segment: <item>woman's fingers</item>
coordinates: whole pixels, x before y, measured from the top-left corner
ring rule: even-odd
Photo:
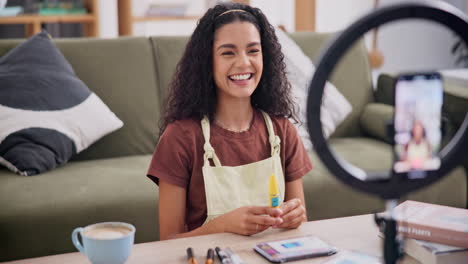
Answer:
[[[249,232],[249,234],[254,234],[262,232],[270,227],[269,225],[264,225],[255,223],[251,223],[248,228]]]
[[[251,215],[248,221],[251,223],[253,223],[265,226],[274,226],[279,225],[283,223],[283,219],[279,217],[272,217],[268,215]]]
[[[293,210],[282,216],[283,222],[284,223],[278,226],[280,227],[296,227],[302,222],[306,219],[305,214],[305,210],[304,206],[300,205]]]
[[[278,225],[278,227],[283,228],[295,228],[297,227],[306,219],[305,214],[305,208],[302,203],[300,199],[295,198],[288,201],[282,204],[280,208],[282,209],[283,213],[284,214],[280,216],[283,220],[283,224]]]
[[[249,209],[249,213],[256,215],[268,215],[272,217],[278,217],[285,213],[279,208],[273,208],[266,206],[250,206]]]
[[[273,208],[266,206],[252,206],[244,207],[242,211],[246,213],[245,217],[242,221],[241,230],[239,233],[246,235],[250,235],[262,232],[270,227],[291,228],[297,228],[305,219],[305,209],[300,199],[293,199],[284,203],[278,208]]]
[[[301,216],[300,216],[296,218],[290,221],[291,222],[286,222],[279,226],[281,228],[296,228],[300,226],[301,224],[305,219],[305,217]]]
[[[301,200],[297,198],[295,198],[283,203],[280,207],[283,213],[283,215],[285,215],[292,210],[293,210],[299,206],[302,205]]]
[[[305,214],[305,208],[301,205],[300,205],[294,209],[290,211],[285,215],[282,216],[284,222],[289,222],[296,218]]]

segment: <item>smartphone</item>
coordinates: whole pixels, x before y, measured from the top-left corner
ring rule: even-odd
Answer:
[[[425,171],[437,170],[440,166],[440,160],[438,153],[440,147],[442,135],[441,130],[441,122],[443,98],[443,84],[441,75],[435,71],[430,73],[425,73],[403,74],[398,76],[395,87],[394,141],[394,150],[395,154],[394,171],[398,173],[407,173],[409,178],[425,178]]]
[[[283,240],[265,242],[258,244],[254,247],[254,250],[269,261],[273,263],[283,263],[285,262],[315,257],[328,256],[335,254],[338,251],[333,247],[316,237],[312,236],[305,237],[301,237]]]

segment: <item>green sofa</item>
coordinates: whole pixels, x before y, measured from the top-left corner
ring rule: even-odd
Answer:
[[[158,240],[158,188],[145,176],[158,136],[158,124],[163,100],[169,81],[186,43],[188,37],[131,37],[114,39],[70,39],[56,40],[57,45],[74,68],[77,74],[116,114],[124,123],[123,128],[105,137],[75,157],[67,164],[41,175],[30,177],[19,176],[0,167],[0,261],[34,257],[75,251],[70,238],[72,230],[76,227],[104,221],[124,221],[136,225],[136,243]],[[344,59],[331,80],[352,104],[353,111],[337,130],[329,142],[338,154],[365,169],[389,169],[392,153],[389,145],[371,133],[363,131],[382,131],[382,119],[391,117],[391,112],[375,103],[367,54],[362,43],[358,43]],[[309,220],[313,220],[370,213],[383,209],[383,201],[355,191],[337,181],[321,164],[314,153],[310,153],[314,166],[313,171],[304,177],[305,193]],[[413,199],[461,207],[466,207],[466,175],[462,169],[457,169],[443,180],[418,193],[411,195]],[[291,35],[309,57],[314,58],[330,35],[314,33],[294,33]],[[0,56],[18,44],[23,40],[0,40]]]

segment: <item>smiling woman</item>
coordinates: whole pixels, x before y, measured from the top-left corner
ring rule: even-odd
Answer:
[[[183,56],[178,65],[171,84],[161,128],[161,136],[148,171],[148,177],[159,185],[160,239],[174,238],[221,232],[229,232],[246,235],[255,234],[271,227],[296,228],[306,219],[302,178],[312,167],[308,155],[294,127],[287,118],[295,118],[295,109],[290,96],[290,86],[286,78],[282,52],[273,28],[259,9],[240,4],[227,3],[210,8],[200,21],[189,41]],[[269,183],[271,176],[278,184],[278,193],[281,205],[277,208],[272,208],[269,199]]]
[[[218,90],[217,99],[217,106],[215,114],[215,122],[224,128],[233,131],[246,131],[250,126],[252,118],[247,119],[227,120],[233,117],[229,113],[231,109],[236,108],[246,113],[238,113],[249,117],[253,117],[253,109],[250,102],[250,98],[260,81],[263,69],[263,59],[261,47],[261,41],[258,29],[253,24],[246,22],[236,22],[226,25],[216,31],[213,48],[213,67],[215,84]],[[231,126],[223,125],[231,123]],[[239,121],[245,121],[244,124]]]

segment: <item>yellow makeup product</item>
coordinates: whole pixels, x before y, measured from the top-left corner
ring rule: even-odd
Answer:
[[[278,186],[275,175],[273,174],[270,175],[269,186],[269,191],[270,207],[274,208],[278,208],[280,204],[279,191]]]

